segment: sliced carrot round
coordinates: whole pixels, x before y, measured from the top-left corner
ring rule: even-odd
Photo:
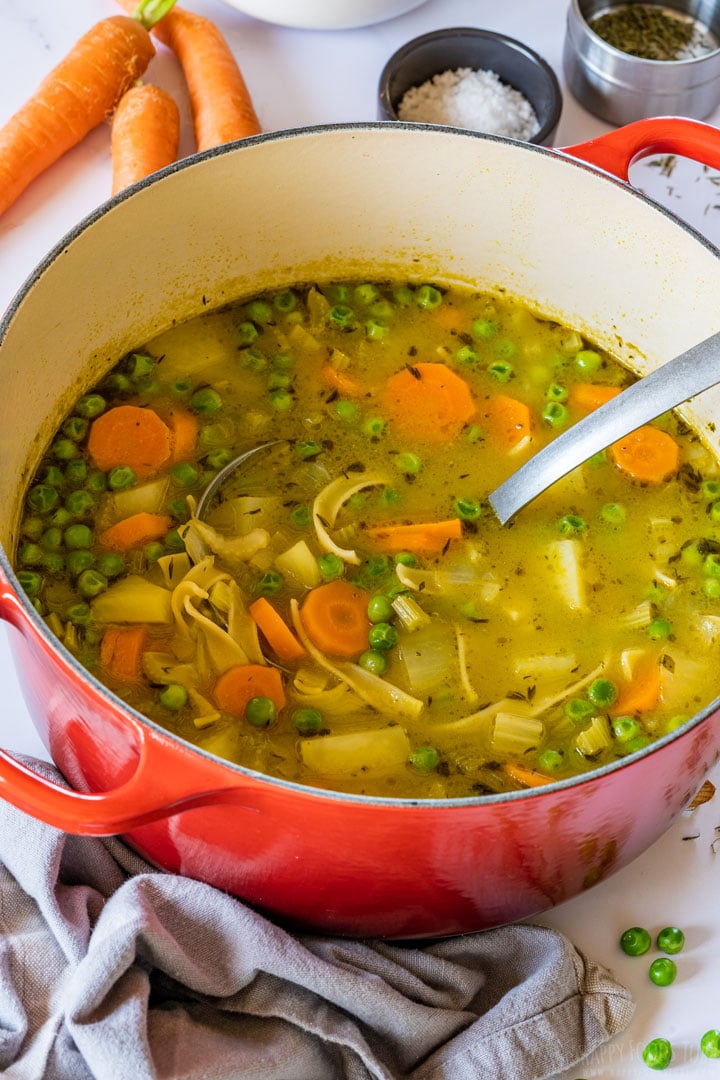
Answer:
[[[669,479],[677,473],[680,465],[680,448],[676,441],[667,433],[646,424],[612,445],[609,451],[610,459],[619,470],[636,482],[646,484],[659,484]]]
[[[358,656],[368,648],[368,636],[371,626],[367,611],[369,597],[366,591],[343,580],[339,579],[315,588],[309,592],[300,609],[301,620],[308,637],[318,649],[332,656],[350,659]]]
[[[385,415],[401,433],[413,438],[437,442],[451,441],[476,414],[476,405],[468,384],[458,375],[442,363],[419,363],[402,369],[387,380],[382,393],[382,408]]]
[[[527,404],[508,395],[498,394],[485,400],[480,406],[478,419],[487,437],[500,448],[508,452],[518,449],[522,443],[532,435],[532,414]]]
[[[120,465],[130,466],[140,479],[153,475],[170,459],[172,450],[172,435],[170,429],[153,409],[130,405],[122,405],[110,409],[92,422],[86,447],[95,466],[105,471]]]
[[[253,697],[266,697],[271,699],[279,712],[284,707],[286,700],[281,674],[278,669],[267,665],[245,664],[232,667],[221,675],[216,681],[213,692],[214,699],[219,708],[233,715],[243,717],[248,703]]]

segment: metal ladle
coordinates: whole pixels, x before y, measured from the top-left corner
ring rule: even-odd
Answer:
[[[720,382],[720,332],[706,339],[629,386],[618,395],[572,426],[531,458],[487,497],[501,524],[506,524],[524,507],[557,481],[594,455],[644,424]],[[284,441],[274,440],[247,451],[230,461],[213,479],[201,495],[196,508],[196,517],[201,518],[214,494],[232,472],[250,459]]]
[[[569,428],[530,459],[489,495],[489,501],[501,524],[506,524],[524,507],[557,481],[594,455],[644,424],[720,382],[720,333],[716,333],[632,384],[615,397]]]

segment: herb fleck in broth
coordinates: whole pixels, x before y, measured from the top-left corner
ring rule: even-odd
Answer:
[[[98,387],[82,397],[49,448],[28,490],[16,560],[20,580],[50,628],[82,662],[130,704],[178,735],[229,760],[288,780],[355,793],[416,798],[458,797],[511,790],[585,772],[638,750],[670,731],[715,697],[712,669],[720,628],[720,479],[716,461],[694,434],[669,415],[580,467],[503,529],[487,506],[486,495],[541,446],[630,381],[629,372],[571,328],[543,319],[515,301],[451,286],[340,282],[272,292],[190,320],[126,356]],[[238,452],[281,439],[226,483],[201,523],[191,511],[211,478]]]

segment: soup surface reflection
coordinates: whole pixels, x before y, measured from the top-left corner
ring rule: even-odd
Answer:
[[[340,282],[290,288],[252,298],[178,326],[123,358],[95,389],[83,395],[52,441],[28,490],[16,557],[20,581],[51,629],[83,664],[129,704],[186,740],[243,766],[303,784],[362,794],[417,798],[463,797],[533,786],[585,772],[637,750],[672,730],[715,697],[712,656],[720,636],[720,479],[713,455],[675,418],[667,415],[595,457],[502,528],[487,505],[487,493],[554,436],[632,381],[627,371],[573,329],[542,318],[508,298],[430,284]],[[199,519],[194,511],[206,485],[236,454],[270,442],[224,482]]]

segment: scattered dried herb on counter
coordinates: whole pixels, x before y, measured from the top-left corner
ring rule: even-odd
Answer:
[[[589,21],[590,28],[609,45],[621,51],[640,58],[659,61],[673,61],[691,58],[714,49],[716,45],[705,31],[694,22],[658,5],[648,4],[621,5]]]

